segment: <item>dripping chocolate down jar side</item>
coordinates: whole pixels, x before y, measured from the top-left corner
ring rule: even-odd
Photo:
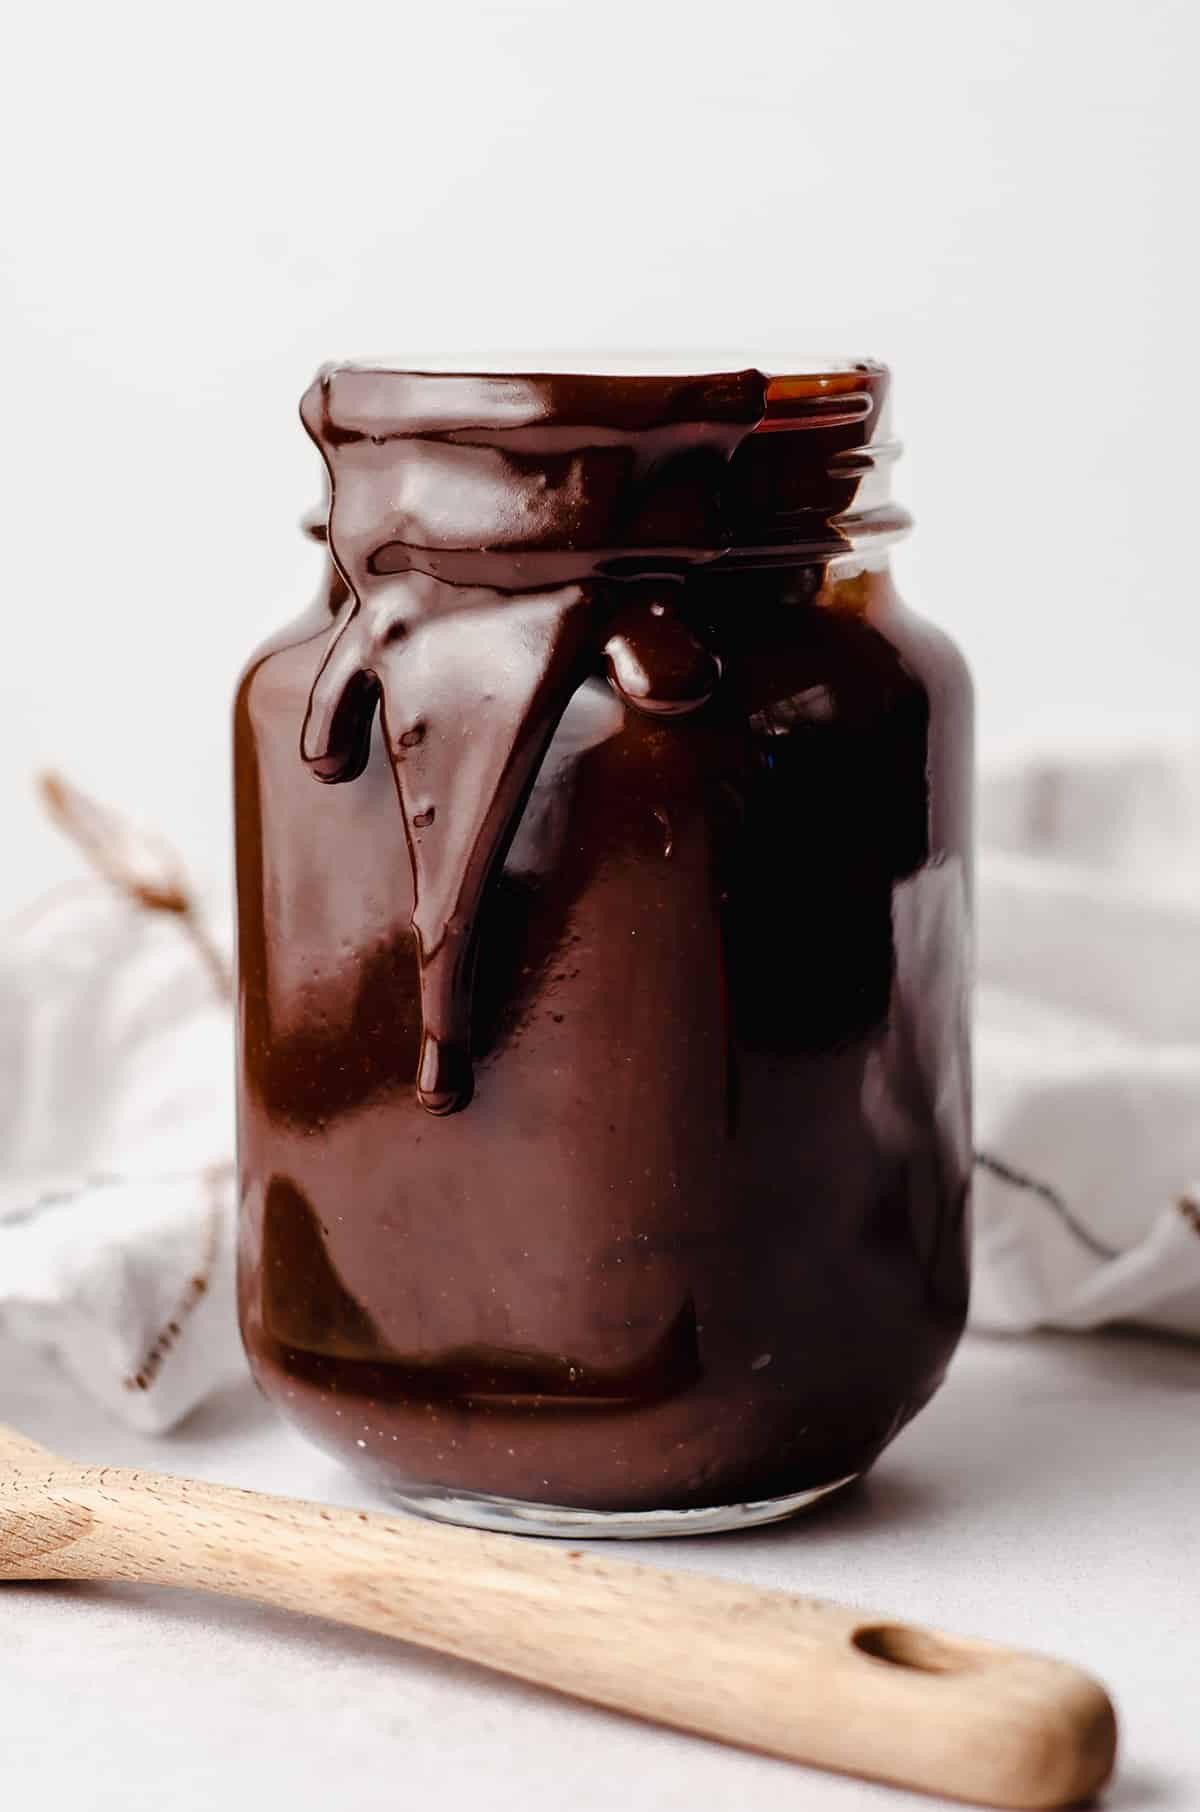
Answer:
[[[316,600],[247,664],[236,697],[241,1321],[258,1384],[306,1432],[409,1505],[455,1520],[549,1532],[678,1533],[779,1517],[863,1471],[937,1388],[965,1321],[970,1160],[968,1009],[971,769],[970,681],[952,644],[896,596],[887,553],[909,521],[890,499],[889,373],[868,360],[787,376],[750,369],[684,377],[419,373],[368,365],[326,368],[305,396],[301,416],[329,471],[328,569]]]

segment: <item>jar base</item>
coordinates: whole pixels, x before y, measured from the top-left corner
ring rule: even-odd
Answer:
[[[460,1492],[434,1490],[393,1492],[393,1500],[404,1509],[433,1520],[502,1533],[569,1539],[651,1539],[713,1534],[756,1527],[788,1518],[852,1483],[860,1474],[854,1473],[829,1483],[786,1495],[745,1503],[684,1510],[622,1511],[597,1511]]]

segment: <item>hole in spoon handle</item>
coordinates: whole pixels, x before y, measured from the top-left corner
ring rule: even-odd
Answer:
[[[970,1645],[916,1627],[894,1623],[862,1626],[852,1632],[851,1642],[861,1653],[892,1666],[936,1675],[965,1672],[985,1664],[980,1652]]]

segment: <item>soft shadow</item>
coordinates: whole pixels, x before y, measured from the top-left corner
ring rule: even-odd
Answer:
[[[1100,1431],[1107,1439],[1114,1415],[1127,1414],[1139,1429],[1138,1400],[1200,1394],[1200,1343],[1123,1328],[1090,1335],[1050,1332],[1024,1337],[971,1335],[962,1357],[995,1358],[999,1365],[955,1362],[943,1388],[865,1477],[788,1520],[754,1529],[687,1538],[687,1552],[778,1550],[781,1543],[877,1536],[888,1529],[915,1527],[973,1513],[982,1493],[994,1505],[1006,1500],[1015,1513],[1035,1494],[1044,1508],[1076,1480],[1079,1458],[1075,1443],[1055,1437],[1054,1405],[1095,1403],[1091,1416],[1105,1418],[1100,1404],[1112,1400],[1112,1412]],[[1135,1466],[1137,1443],[1127,1429],[1125,1448]],[[1030,1418],[1030,1405],[1050,1411]],[[1109,1490],[1120,1489],[1115,1475]]]
[[[1194,1394],[1200,1391],[1200,1342],[1173,1334],[1119,1325],[1093,1333],[1075,1333],[1047,1330],[1030,1337],[972,1334],[974,1343],[997,1351],[1014,1339],[1028,1340],[1044,1351],[1046,1358],[1070,1380],[1083,1381],[1102,1387],[1119,1386]]]
[[[169,1432],[171,1444],[202,1446],[234,1429],[243,1430],[258,1426],[278,1429],[280,1424],[278,1415],[247,1375],[207,1397]]]
[[[1087,1802],[1078,1812],[1130,1812],[1153,1812],[1154,1808],[1166,1806],[1177,1807],[1183,1805],[1179,1782],[1172,1783],[1163,1776],[1137,1762],[1124,1766],[1118,1758],[1117,1771],[1112,1782],[1095,1798]]]
[[[839,1492],[784,1520],[757,1527],[708,1535],[692,1535],[687,1538],[687,1552],[736,1550],[749,1553],[765,1546],[776,1552],[782,1540],[799,1543],[827,1533],[852,1537],[899,1524],[910,1526],[943,1513],[944,1506],[935,1482],[926,1475],[899,1465],[888,1454],[880,1461],[878,1469],[853,1481]],[[639,1544],[628,1544],[629,1553]]]
[[[447,1655],[401,1638],[376,1634],[317,1617],[282,1610],[241,1599],[177,1588],[100,1582],[39,1580],[5,1582],[3,1594],[28,1592],[77,1604],[84,1615],[89,1604],[105,1606],[110,1612],[124,1605],[134,1616],[153,1615],[166,1636],[172,1626],[204,1629],[218,1624],[223,1638],[245,1645],[255,1660],[290,1649],[299,1657],[319,1655],[323,1663],[393,1668],[400,1685],[407,1670],[418,1668],[458,1691],[487,1689],[512,1709],[538,1706],[553,1691],[474,1662]],[[628,1722],[628,1715],[585,1701],[574,1701],[598,1717]],[[655,1724],[645,1726],[663,1739],[670,1733]]]

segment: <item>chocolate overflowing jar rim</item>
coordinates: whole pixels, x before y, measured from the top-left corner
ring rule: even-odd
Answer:
[[[423,570],[452,583],[486,583],[489,563],[516,562],[518,583],[558,583],[591,575],[728,563],[740,565],[828,559],[862,543],[892,540],[909,526],[909,516],[890,499],[887,479],[900,447],[887,430],[890,371],[876,360],[836,361],[819,370],[770,374],[757,367],[688,373],[424,370],[369,359],[324,366],[302,401],[302,420],[325,460],[331,481],[329,541],[339,565],[339,478],[351,463],[368,478],[388,468],[388,484],[373,486],[378,516],[373,571]]]

